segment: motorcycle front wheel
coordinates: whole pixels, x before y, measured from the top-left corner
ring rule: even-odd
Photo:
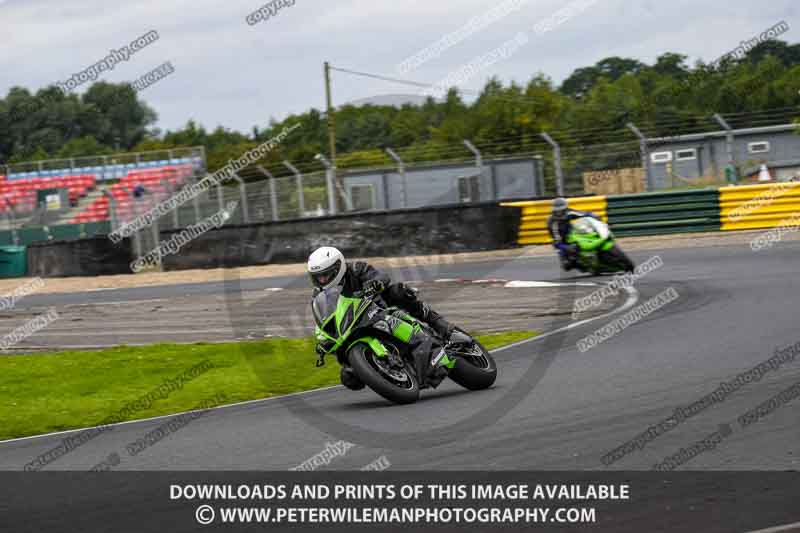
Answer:
[[[402,369],[392,366],[387,357],[379,357],[366,344],[358,343],[352,347],[348,353],[348,358],[351,366],[363,383],[384,398],[398,404],[409,404],[418,401],[420,390],[417,378],[407,361]]]

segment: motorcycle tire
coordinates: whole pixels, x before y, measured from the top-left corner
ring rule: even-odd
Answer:
[[[410,404],[418,401],[420,393],[419,383],[411,367],[407,362],[403,372],[406,381],[393,379],[387,372],[388,364],[383,358],[377,357],[367,345],[359,343],[352,347],[348,353],[348,357],[350,365],[364,384],[384,398],[397,404]],[[391,369],[391,371],[400,373],[400,371]]]
[[[454,368],[449,372],[448,377],[461,386],[469,390],[482,390],[491,387],[495,382],[497,375],[497,366],[495,361],[491,354],[478,342],[474,340],[473,345],[476,352],[475,356],[466,356],[457,353],[453,355],[456,360]]]
[[[632,273],[635,269],[635,265],[631,259],[623,252],[619,246],[615,245],[612,248],[604,252],[602,260],[607,264],[616,266],[623,271]]]

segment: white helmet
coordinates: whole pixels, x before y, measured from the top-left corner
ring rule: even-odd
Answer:
[[[322,290],[338,285],[342,280],[347,269],[344,255],[337,249],[333,247],[321,247],[312,253],[309,258],[307,268],[313,285]]]

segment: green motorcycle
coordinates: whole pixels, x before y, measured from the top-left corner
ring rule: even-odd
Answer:
[[[316,338],[324,353],[317,362],[317,367],[325,365],[325,355],[335,355],[340,365],[351,367],[362,382],[387,400],[400,404],[415,403],[419,398],[421,389],[438,386],[445,376],[469,390],[487,389],[496,381],[497,367],[491,354],[478,342],[460,329],[456,329],[446,345],[429,325],[415,319],[397,307],[387,307],[379,296],[356,293],[350,298],[342,295],[340,286],[320,291],[312,300],[312,310],[316,325]],[[412,352],[412,346],[423,346],[424,352]],[[417,360],[421,355],[425,360],[425,367]]]
[[[627,272],[633,272],[635,265],[616,243],[614,237],[607,224],[592,217],[582,217],[571,221],[572,228],[566,240],[567,244],[577,247],[577,268],[584,272],[589,272],[595,275],[606,273]]]

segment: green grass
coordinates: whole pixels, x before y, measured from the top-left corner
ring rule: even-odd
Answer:
[[[314,340],[310,339],[276,339],[244,343],[179,345],[161,344],[143,347],[119,347],[106,350],[0,357],[0,439],[5,439],[97,425],[132,401],[142,397],[166,381],[205,361],[214,367],[165,397],[155,401],[148,408],[129,413],[128,419],[138,419],[195,409],[202,401],[223,393],[226,403],[270,397],[338,384],[339,365],[332,359],[322,368],[315,368]],[[510,332],[480,336],[479,340],[489,349],[512,343],[533,336],[534,332]]]

